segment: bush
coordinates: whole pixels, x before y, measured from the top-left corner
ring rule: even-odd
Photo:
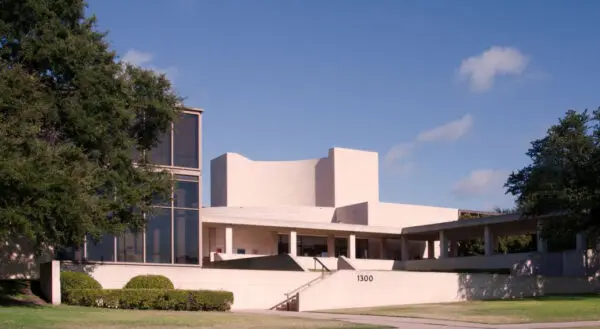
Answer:
[[[233,299],[233,293],[224,291],[188,290],[154,289],[110,289],[106,290],[96,289],[67,290],[63,303],[71,305],[106,308],[127,309],[177,310],[180,311],[226,311],[230,310]]]
[[[174,286],[170,279],[165,276],[161,275],[139,275],[129,280],[129,282],[125,285],[124,289],[174,289]]]
[[[80,272],[65,271],[60,274],[61,291],[65,292],[63,291],[78,289],[103,289],[100,283],[86,273]]]

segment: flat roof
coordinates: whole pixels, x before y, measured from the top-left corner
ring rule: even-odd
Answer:
[[[349,233],[362,233],[370,235],[387,236],[399,238],[399,236],[402,232],[403,228],[385,227],[340,223],[301,222],[299,221],[288,221],[272,219],[263,219],[213,215],[202,216],[202,222],[212,224],[226,224],[244,226],[252,226],[276,228],[294,229],[303,230],[319,230],[332,232]]]
[[[204,111],[205,110],[201,108],[189,107],[184,105],[182,108],[184,111],[188,111],[192,112],[203,113]]]
[[[432,224],[415,226],[407,227],[402,230],[402,234],[417,234],[456,229],[479,226],[500,224],[518,221],[524,218],[518,213],[512,213],[514,214],[499,215],[477,218],[452,221]]]

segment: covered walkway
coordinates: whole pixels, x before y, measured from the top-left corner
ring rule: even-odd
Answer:
[[[234,258],[253,257],[264,255],[275,255],[283,253],[287,253],[293,256],[332,257],[345,256],[349,258],[384,259],[390,253],[389,240],[398,240],[401,235],[402,228],[368,226],[342,223],[304,222],[272,219],[263,219],[223,216],[205,216],[203,220],[205,239],[205,251],[237,256]]]
[[[541,236],[538,223],[539,219],[522,217],[520,214],[507,214],[479,218],[462,220],[426,225],[407,227],[402,230],[402,241],[427,241],[428,247],[428,251],[427,258],[431,259],[435,258],[435,253],[434,242],[439,241],[437,253],[439,258],[457,257],[458,253],[457,242],[481,238],[484,242],[484,256],[493,256],[497,246],[497,238],[503,236],[510,236],[530,234],[536,236],[536,252],[548,252],[547,242]],[[576,250],[584,250],[586,247],[586,240],[584,234],[578,234],[576,240]],[[407,257],[401,260],[409,260]]]

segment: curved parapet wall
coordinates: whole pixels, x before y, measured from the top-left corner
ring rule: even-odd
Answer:
[[[235,153],[227,153],[211,161],[211,206],[216,207],[241,207],[250,206],[254,207],[289,206],[336,207],[361,202],[378,200],[378,153],[356,150],[332,148],[326,158],[292,161],[254,161]]]

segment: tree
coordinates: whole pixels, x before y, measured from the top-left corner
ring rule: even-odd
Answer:
[[[500,253],[514,253],[529,252],[535,250],[536,246],[535,241],[530,234],[524,234],[520,235],[515,235],[499,237],[498,240],[498,248]],[[497,207],[493,210],[500,214],[510,214],[519,213],[520,211],[519,207],[507,208],[503,208]]]
[[[517,197],[517,203],[526,216],[546,216],[541,225],[543,237],[550,240],[560,241],[579,232],[585,232],[591,237],[598,237],[600,229],[600,110],[577,112],[570,109],[558,123],[549,128],[545,137],[533,141],[527,153],[532,163],[511,174],[506,183],[507,192]]]
[[[496,252],[505,254],[506,253],[516,253],[532,251],[535,248],[533,242],[531,235],[516,235],[514,236],[501,236],[497,237],[497,243],[498,243]],[[484,255],[485,249],[483,238],[477,238],[463,241],[459,241],[458,249],[461,256],[471,256]],[[509,214],[519,212],[519,208],[502,208],[496,207],[494,210],[497,215]],[[465,213],[461,215],[460,220],[466,220],[490,216],[489,214]]]
[[[169,178],[149,163],[147,154],[178,115],[181,100],[173,90],[167,78],[151,71],[122,64],[105,40],[106,34],[96,30],[96,17],[85,17],[83,0],[0,0],[0,242],[21,236],[32,241],[38,251],[47,246],[61,247],[81,244],[87,234],[97,238],[103,233],[120,233],[126,229],[139,230],[146,224],[143,213],[151,211],[152,198],[168,196]],[[132,162],[133,148],[145,155],[135,167]]]

